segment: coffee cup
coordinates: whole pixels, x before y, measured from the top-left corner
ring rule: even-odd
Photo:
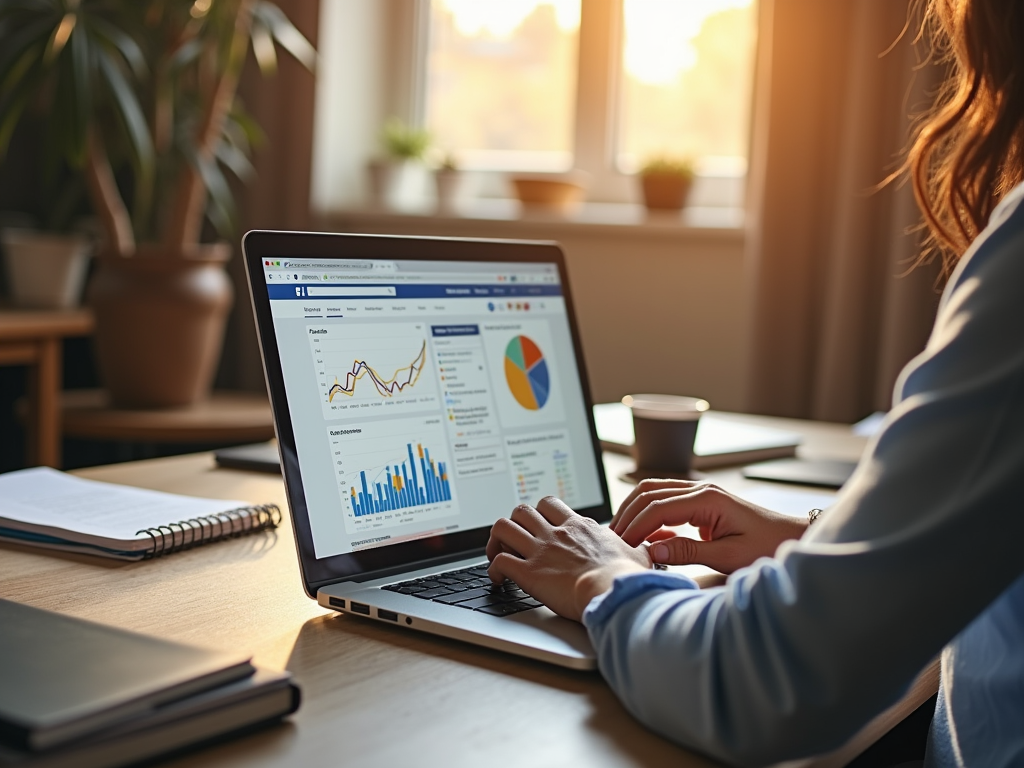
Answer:
[[[631,409],[634,429],[634,454],[638,473],[649,476],[660,474],[671,475],[687,475],[691,472],[694,444],[698,425],[701,414],[709,409],[708,402],[699,398],[671,395],[640,394],[624,396],[622,402]]]

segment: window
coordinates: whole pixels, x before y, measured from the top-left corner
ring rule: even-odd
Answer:
[[[580,0],[431,0],[425,60],[424,120],[442,150],[454,153],[465,167],[484,170],[563,171],[575,167],[588,171],[593,179],[591,198],[622,199],[623,174],[633,173],[646,159],[663,154],[694,159],[705,173],[737,177],[745,173],[751,105],[756,21],[752,0],[589,0],[581,5]]]
[[[426,75],[426,123],[441,150],[455,152],[464,166],[497,170],[564,170],[572,166],[580,0],[558,0],[552,2],[501,0],[434,0],[431,5]]]
[[[690,197],[691,207],[720,206],[727,221],[738,222],[745,183],[756,36],[756,0],[403,0],[389,4],[374,0],[321,0],[316,126],[314,131],[313,204],[321,212],[362,205],[366,199],[366,160],[380,154],[380,128],[390,115],[432,130],[436,150],[453,153],[463,168],[477,171],[558,172],[576,168],[589,173],[588,200],[602,202],[635,201],[639,195],[632,175],[646,158],[662,153],[696,159],[698,178]],[[477,173],[484,196],[508,195],[503,173]],[[420,195],[428,208],[432,191],[425,177]]]

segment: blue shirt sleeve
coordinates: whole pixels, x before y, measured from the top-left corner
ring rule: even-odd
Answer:
[[[887,422],[835,503],[799,542],[785,542],[775,556],[732,574],[724,587],[700,591],[690,581],[671,574],[647,573],[618,578],[609,592],[591,602],[583,616],[606,679],[632,713],[655,730],[684,745],[732,763],[760,764],[822,753],[840,746],[870,719],[899,698],[917,673],[1023,572],[1024,517],[1020,501],[1024,464],[1024,210],[1019,189],[1014,204],[1001,210],[949,282],[928,348],[904,370]]]

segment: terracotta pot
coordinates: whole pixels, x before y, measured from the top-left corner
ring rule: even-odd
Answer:
[[[526,209],[568,214],[575,210],[583,198],[586,189],[582,184],[570,179],[542,178],[529,176],[519,176],[510,178],[517,197]]]
[[[224,268],[230,256],[230,247],[224,243],[201,247],[184,257],[152,246],[140,246],[134,258],[100,257],[87,293],[96,318],[95,347],[101,380],[117,406],[129,408],[161,408],[187,406],[209,395],[221,352],[226,321],[233,297],[233,288]]]
[[[649,209],[662,210],[680,210],[685,204],[692,182],[692,178],[673,174],[651,173],[640,176],[645,206]]]

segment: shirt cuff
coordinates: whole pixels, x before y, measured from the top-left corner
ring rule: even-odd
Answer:
[[[655,591],[690,590],[699,590],[699,585],[692,579],[682,574],[668,571],[647,571],[640,573],[632,573],[616,577],[611,588],[606,592],[593,598],[583,612],[582,622],[588,629],[594,629],[608,620],[615,611],[625,603],[642,594]]]

